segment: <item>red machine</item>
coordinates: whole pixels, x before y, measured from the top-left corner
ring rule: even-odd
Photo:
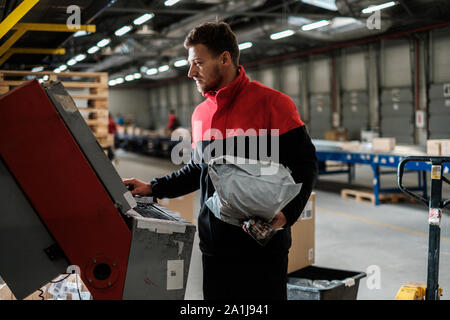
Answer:
[[[0,166],[2,164],[0,190],[5,198],[0,198],[0,274],[17,297],[24,297],[52,279],[67,265],[80,266],[82,279],[95,299],[149,298],[162,299],[183,298],[195,227],[166,211],[165,218],[145,217],[135,213],[136,202],[126,188],[89,129],[71,98],[60,84],[52,83],[44,88],[34,79],[0,98]],[[161,261],[140,261],[144,259],[151,259],[151,253],[143,254],[145,243],[132,243],[137,231],[142,232],[157,233],[157,228],[139,228],[143,221],[148,224],[172,223],[185,228],[172,229],[165,235],[174,236],[180,233],[185,235],[184,268],[183,287],[157,292],[148,290],[139,279],[144,277],[141,273],[151,274],[153,279],[159,279],[163,288],[170,287],[165,285],[168,261],[170,257],[157,256]],[[149,265],[161,265],[167,268],[144,269],[128,272],[137,262]],[[164,210],[148,204],[153,211]],[[174,253],[174,259],[180,259],[179,253]],[[126,281],[130,282],[127,291],[125,287]],[[131,211],[135,217],[128,217]]]

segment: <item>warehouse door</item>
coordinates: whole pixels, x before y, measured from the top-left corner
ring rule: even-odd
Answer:
[[[348,140],[361,140],[360,134],[362,129],[368,129],[370,113],[369,108],[369,99],[367,91],[366,52],[356,52],[350,53],[345,51],[341,58],[340,71],[340,80],[342,87],[341,94],[342,126],[348,131]]]
[[[414,119],[413,96],[412,90],[408,87],[406,88],[401,88],[383,89],[381,103],[381,137],[395,137],[397,142],[397,143],[412,144],[414,143]]]
[[[310,95],[309,99],[310,107],[310,123],[309,128],[311,137],[314,139],[325,139],[325,132],[332,128],[332,111],[330,91],[330,80],[331,76],[330,67],[330,59],[327,58],[323,59],[311,60],[309,64],[309,89]]]
[[[430,101],[429,106],[429,121],[428,125],[429,129],[429,139],[445,139],[450,138],[450,81],[449,83],[435,84],[430,87],[429,97]]]
[[[348,140],[359,140],[362,138],[360,136],[361,130],[368,129],[369,125],[369,100],[368,95],[366,91],[347,91],[343,93],[342,102],[342,126],[347,129],[348,135]]]

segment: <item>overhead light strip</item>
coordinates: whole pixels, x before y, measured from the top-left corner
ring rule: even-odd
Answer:
[[[295,33],[294,31],[289,29],[290,30],[286,30],[271,34],[270,37],[272,40],[276,40],[287,37],[291,36]]]
[[[393,6],[397,4],[395,1],[391,1],[383,4],[372,6],[370,6],[362,10],[362,13],[366,14],[369,13],[373,13],[371,12],[382,10]]]
[[[303,26],[300,28],[304,31],[308,31],[320,28],[324,26],[326,26],[330,24],[330,21],[328,20],[322,20],[315,22]]]

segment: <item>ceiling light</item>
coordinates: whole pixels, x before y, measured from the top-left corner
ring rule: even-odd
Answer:
[[[61,71],[64,71],[68,68],[67,65],[63,65],[65,64],[61,65],[60,67],[57,68]]]
[[[74,59],[78,62],[79,62],[85,59],[86,57],[86,55],[82,54],[77,55]]]
[[[146,73],[148,75],[154,75],[158,73],[158,69],[154,68],[151,68],[147,70]]]
[[[49,77],[48,75],[44,75],[43,78],[44,81],[46,81],[50,78]]]
[[[186,59],[180,59],[182,60],[178,60],[174,62],[174,66],[176,67],[180,67],[185,66],[189,63],[188,62]]]
[[[300,28],[304,31],[307,31],[319,28],[325,26],[329,25],[330,23],[330,21],[328,20],[322,20],[315,22],[303,26]]]
[[[72,66],[76,64],[78,62],[74,59],[70,59],[67,63],[67,65]]]
[[[55,73],[59,73],[62,71],[58,68],[57,68],[52,71]]]
[[[252,42],[246,42],[242,43],[238,45],[239,49],[240,50],[244,50],[252,47]]]
[[[154,14],[152,13],[147,13],[135,19],[133,22],[136,25],[140,25],[144,23],[154,17]]]
[[[158,69],[159,72],[164,72],[169,70],[169,66],[167,65],[162,65],[164,66],[160,66]]]
[[[318,7],[323,8],[328,10],[337,11],[338,9],[336,5],[336,0],[300,0],[304,3],[312,5]]]
[[[97,46],[94,46],[90,48],[86,51],[90,54],[92,54],[100,50],[101,49]]]
[[[104,39],[100,40],[97,44],[97,46],[101,48],[104,47],[109,44],[111,40],[109,39]]]
[[[125,76],[125,80],[127,81],[131,81],[134,80],[134,76],[130,74],[130,75]]]
[[[380,10],[396,5],[396,3],[395,1],[391,1],[380,5],[373,6],[369,6],[369,7],[362,10],[362,13],[366,14],[369,13]]]
[[[84,36],[88,34],[88,32],[84,30],[80,30],[76,32],[72,35],[75,37],[79,37]]]
[[[140,79],[142,77],[141,73],[138,72],[133,74],[134,79]]]
[[[131,26],[124,26],[119,29],[115,31],[115,35],[117,36],[121,36],[129,32],[132,28]]]
[[[116,79],[115,80],[116,84],[122,84],[124,81],[125,80],[121,77]]]
[[[179,2],[181,0],[168,0],[164,2],[164,5],[167,6],[171,6]]]
[[[40,67],[36,67],[31,70],[31,72],[40,72],[44,70],[44,67],[42,66],[38,66]]]
[[[108,85],[111,86],[115,86],[117,84],[116,80],[110,80],[109,82],[108,80]]]
[[[275,40],[291,36],[292,35],[295,33],[294,31],[289,29],[290,30],[286,30],[269,35],[271,36],[269,37],[273,40]]]

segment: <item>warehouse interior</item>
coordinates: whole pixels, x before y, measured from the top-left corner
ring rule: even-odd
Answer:
[[[174,226],[151,227],[148,221],[127,217],[125,226],[120,216],[132,202],[118,179],[136,178],[148,182],[182,168],[186,162],[174,156],[179,137],[192,136],[192,113],[205,99],[189,76],[190,62],[183,41],[193,28],[205,22],[222,21],[228,23],[239,41],[240,62],[250,80],[284,93],[292,99],[317,151],[318,177],[311,196],[297,222],[291,227],[292,243],[289,254],[287,299],[292,300],[352,299],[357,300],[432,299],[450,300],[450,228],[449,219],[450,174],[450,1],[415,0],[132,0],[0,0],[0,119],[2,123],[0,130],[0,255],[0,300],[178,299],[202,301],[202,263],[197,224],[202,198],[199,190],[180,197],[158,199],[158,205],[174,214],[171,218],[184,233],[176,239]],[[54,189],[64,189],[66,175],[76,180],[76,171],[93,167],[96,192],[107,194],[105,208],[120,213],[107,223],[108,215],[88,216],[89,190],[65,199],[54,199],[37,190],[47,188],[40,177],[55,174]],[[62,117],[55,126],[39,114],[39,102],[27,97],[27,93],[48,94],[46,105]],[[46,211],[52,201],[69,211],[75,206],[86,213],[50,217]],[[25,250],[24,243],[33,243],[30,230],[38,230],[35,236],[55,244],[38,251],[38,244]],[[163,236],[179,244],[178,258],[168,257]],[[131,246],[118,245],[118,238],[131,230]],[[169,130],[170,111],[178,118],[175,130]],[[78,266],[77,275],[64,276],[67,266]],[[17,234],[23,236],[20,247],[12,244]],[[120,251],[122,262],[114,263],[115,250]],[[78,248],[69,237],[83,238]],[[17,208],[10,199],[28,203]],[[82,190],[83,182],[66,190]],[[67,136],[57,136],[63,128],[68,127]],[[95,224],[106,227],[96,235]],[[414,196],[399,189],[399,182]],[[29,217],[26,223],[19,223],[19,217]],[[81,155],[70,153],[77,148]],[[63,142],[75,147],[62,147]]]

